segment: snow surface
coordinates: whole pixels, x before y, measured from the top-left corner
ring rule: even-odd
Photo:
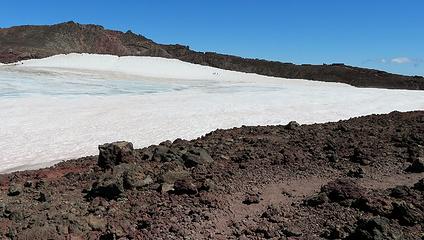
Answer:
[[[193,139],[218,128],[229,128],[245,125],[258,125],[285,124],[293,119],[301,123],[327,122],[375,113],[386,113],[394,111],[424,110],[424,95],[422,91],[371,89],[356,88],[345,84],[276,78],[229,71],[187,63],[177,60],[148,57],[119,57],[106,55],[71,54],[56,56],[44,59],[23,61],[17,64],[0,66],[0,172],[41,167],[50,165],[58,161],[89,155],[97,154],[97,145],[118,140],[132,141],[137,148],[178,138]]]

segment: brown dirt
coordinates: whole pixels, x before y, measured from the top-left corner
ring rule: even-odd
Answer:
[[[394,112],[390,114],[367,116],[334,123],[303,125],[245,127],[215,131],[193,141],[178,140],[142,149],[133,150],[131,145],[123,143],[102,146],[102,168],[97,163],[97,155],[60,163],[51,168],[0,175],[0,238],[11,239],[241,239],[423,239],[424,215],[423,173],[406,171],[412,163],[422,161],[424,157],[424,112],[414,112],[404,113]]]

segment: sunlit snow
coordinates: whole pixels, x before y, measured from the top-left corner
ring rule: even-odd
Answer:
[[[120,57],[104,55],[71,54],[60,55],[45,59],[25,61],[17,64],[0,66],[0,172],[46,166],[61,160],[96,154],[98,144],[120,140],[132,141],[136,147],[148,146],[169,139],[181,138],[192,139],[218,128],[229,128],[244,125],[284,124],[292,120],[302,123],[327,122],[375,113],[386,113],[394,111],[424,110],[424,92],[420,91],[369,89],[356,88],[345,84],[275,78],[222,70],[169,59],[146,57]]]

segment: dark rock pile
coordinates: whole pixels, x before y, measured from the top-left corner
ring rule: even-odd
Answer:
[[[50,168],[0,175],[0,239],[404,239],[411,240],[422,239],[424,226],[424,175],[420,171],[416,161],[422,157],[424,138],[423,112],[395,113],[385,115],[375,115],[326,124],[300,125],[292,123],[286,126],[244,127],[227,130],[218,130],[196,140],[188,141],[178,139],[136,150],[129,142],[116,142],[99,146],[99,155],[63,162]]]

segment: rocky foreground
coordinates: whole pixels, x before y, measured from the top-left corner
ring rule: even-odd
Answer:
[[[359,87],[371,87],[395,89],[407,89],[424,90],[424,78],[420,76],[404,76],[371,69],[348,66],[343,64],[317,65],[304,64],[300,65],[255,59],[250,59],[210,52],[198,52],[190,50],[188,46],[159,44],[141,35],[134,34],[130,31],[124,32],[109,30],[105,29],[101,26],[89,24],[80,24],[73,22],[64,23],[46,26],[20,26],[0,29],[0,63],[11,63],[28,59],[43,58],[59,54],[78,53],[108,54],[122,56],[147,56],[173,58],[192,63],[230,70],[253,73],[270,76],[286,78],[303,79],[331,82],[340,82]]]
[[[0,239],[285,239],[424,239],[424,112],[403,113],[395,112],[387,115],[375,115],[332,123],[299,126],[295,121],[285,126],[243,127],[226,130],[218,130],[192,141],[178,140],[165,142],[142,149],[133,149],[132,143],[118,142],[99,146],[99,155],[64,162],[50,168],[33,171],[18,172],[0,176]]]

